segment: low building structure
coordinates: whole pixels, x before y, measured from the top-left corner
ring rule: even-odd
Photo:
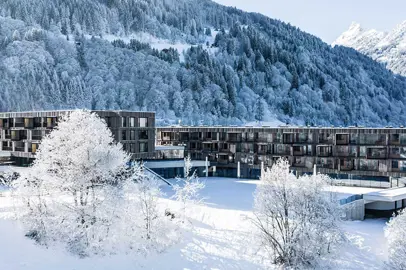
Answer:
[[[355,127],[341,128],[292,127],[288,126],[275,128],[267,127],[192,127],[177,126],[157,128],[157,145],[164,145],[185,146],[185,154],[196,160],[209,160],[212,166],[216,167],[217,176],[252,178],[259,178],[262,165],[269,168],[277,160],[282,157],[289,160],[292,170],[298,173],[311,173],[316,165],[317,172],[328,174],[338,178],[364,179],[389,182],[389,177],[406,177],[406,128],[360,128]]]

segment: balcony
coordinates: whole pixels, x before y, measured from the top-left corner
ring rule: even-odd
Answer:
[[[15,147],[15,151],[18,152],[25,152],[25,147]]]
[[[14,123],[14,127],[17,128],[23,128],[25,127],[24,118],[16,118]]]
[[[367,158],[378,159],[386,159],[387,155],[386,153],[386,149],[382,148],[368,148],[367,151]]]
[[[8,119],[0,119],[0,128],[5,129],[11,128],[10,127],[10,125]]]
[[[386,145],[386,135],[378,134],[361,134],[359,138],[359,144],[366,145]]]
[[[377,160],[369,160],[361,159],[360,162],[360,167],[359,165],[360,170],[365,171],[378,171],[379,169],[379,161]]]
[[[316,166],[319,168],[332,169],[334,169],[334,163],[332,159],[330,158],[318,158],[316,162]]]
[[[10,146],[3,146],[2,149],[2,151],[13,151],[12,147]]]
[[[190,133],[180,133],[180,140],[183,141],[189,141],[189,137],[190,139],[189,134]]]
[[[42,136],[40,135],[36,135],[34,136],[33,134],[32,139],[34,141],[41,141],[42,140]]]
[[[305,152],[302,146],[293,146],[293,155],[296,156],[303,156]]]
[[[318,146],[316,152],[317,152],[317,156],[324,157],[332,156],[331,155],[331,147],[329,146]]]
[[[348,145],[350,140],[349,139],[349,134],[336,134],[336,145]]]
[[[389,144],[392,145],[400,145],[400,134],[391,134],[389,138]]]
[[[337,168],[341,171],[350,171],[354,169],[354,161],[350,159],[339,159],[338,162],[339,168]]]
[[[296,134],[290,133],[286,133],[284,134],[283,135],[283,143],[286,144],[293,144],[295,142],[294,135]]]
[[[227,137],[227,141],[232,142],[241,142],[241,140],[242,138],[240,133],[229,133]]]
[[[349,146],[337,146],[336,149],[336,156],[342,157],[346,157],[350,156],[350,150]]]
[[[319,136],[319,143],[324,144],[332,144],[333,142],[333,135],[326,133],[320,133]]]
[[[290,157],[291,153],[291,147],[289,146],[282,145],[279,145],[275,146],[275,151],[274,151],[276,155],[289,155]]]

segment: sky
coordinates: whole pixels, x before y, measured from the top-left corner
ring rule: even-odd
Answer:
[[[269,17],[282,20],[300,28],[302,30],[319,37],[326,42],[330,44],[343,32],[347,30],[353,21],[361,24],[363,28],[369,29],[372,28],[381,31],[389,31],[402,22],[406,20],[406,0],[301,0],[213,0],[224,5],[236,7],[243,10],[253,12],[259,12]]]

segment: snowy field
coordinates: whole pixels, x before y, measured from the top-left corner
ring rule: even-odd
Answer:
[[[150,256],[146,258],[136,258],[128,256],[113,256],[109,257],[80,259],[69,254],[64,250],[57,247],[43,248],[24,237],[24,233],[18,223],[12,220],[12,213],[13,204],[8,192],[3,192],[0,196],[0,270],[16,270],[25,269],[40,270],[59,269],[63,270],[116,269],[270,269],[270,264],[257,253],[252,243],[252,233],[253,229],[248,218],[252,216],[253,193],[259,181],[229,179],[221,178],[201,179],[206,182],[206,187],[202,194],[205,199],[204,205],[192,207],[187,213],[195,228],[185,232],[184,240],[164,253]],[[328,263],[333,265],[331,269],[385,269],[384,262],[386,258],[386,244],[383,231],[386,220],[382,219],[354,222],[344,222],[343,226],[350,241],[344,245],[339,256],[334,254],[328,259]],[[180,206],[175,202],[167,198],[173,194],[169,187],[163,187],[167,197],[161,199],[162,207],[176,211]],[[375,190],[367,189],[337,187],[337,192],[343,197]]]

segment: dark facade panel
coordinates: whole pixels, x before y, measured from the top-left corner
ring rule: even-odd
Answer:
[[[288,159],[292,166],[292,170],[303,172],[313,172],[313,166],[317,165],[318,171],[331,174],[346,174],[383,177],[406,177],[406,129],[400,128],[343,128],[325,127],[321,128],[287,127],[270,128],[266,127],[163,127],[157,129],[157,145],[186,145],[185,154],[191,155],[192,159],[199,159],[203,160],[207,157],[217,169],[230,172],[237,167],[239,161],[243,177],[249,177],[260,168],[262,163],[269,167],[278,159],[282,157]]]
[[[24,158],[28,160],[35,158],[35,152],[39,149],[42,138],[57,126],[58,119],[72,111],[67,110],[65,111],[50,111],[28,112],[18,112],[0,113],[0,151],[5,151],[10,152],[12,157],[17,158]],[[134,159],[149,159],[155,157],[155,113],[150,112],[112,111],[92,111],[105,121],[112,133],[116,141],[120,142],[123,146],[124,150],[132,154]]]

